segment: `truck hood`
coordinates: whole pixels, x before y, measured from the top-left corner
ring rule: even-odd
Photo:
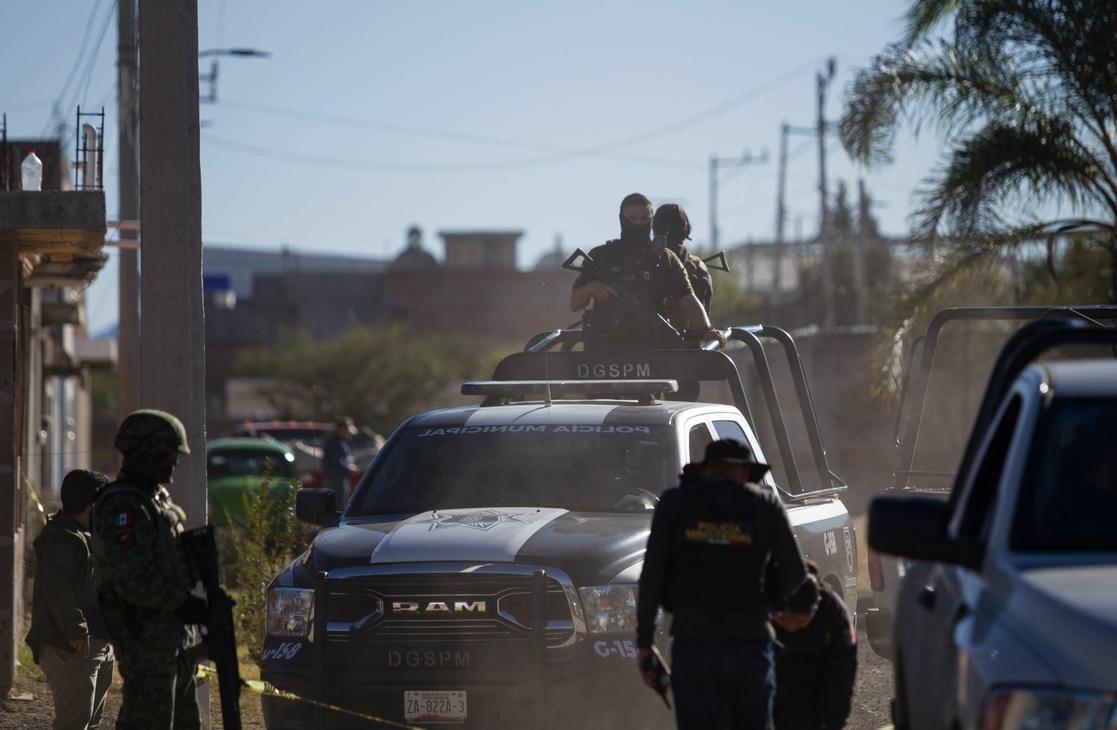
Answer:
[[[606,584],[628,568],[633,583],[639,572],[630,569],[642,560],[650,527],[650,514],[581,513],[554,508],[496,507],[429,511],[400,520],[363,518],[320,532],[304,566],[310,573],[371,565],[438,562],[513,563],[559,568],[578,585]]]
[[[1111,691],[1117,687],[1117,664],[1112,660],[1117,654],[1117,564],[1032,568],[1020,571],[1018,588],[1010,598],[1007,608],[1017,629],[1028,627],[1024,639],[1033,645],[1059,683],[1072,688]]]

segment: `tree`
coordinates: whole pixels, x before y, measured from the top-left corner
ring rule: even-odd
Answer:
[[[286,333],[275,351],[258,350],[241,355],[236,362],[239,373],[268,379],[259,391],[283,418],[327,420],[344,413],[381,434],[390,433],[402,420],[432,404],[454,399],[457,385],[463,380],[489,377],[500,354],[509,351],[489,346],[482,347],[463,339],[414,337],[401,327],[382,329],[363,327],[349,330],[336,339],[325,342],[316,341],[308,331],[299,330]]]
[[[869,166],[889,164],[897,130],[907,123],[917,135],[924,123],[934,124],[949,142],[942,166],[930,174],[919,193],[921,207],[913,214],[914,236],[934,242],[953,241],[936,277],[942,280],[995,252],[1010,252],[1038,239],[1054,250],[1061,233],[1092,231],[1091,242],[1109,255],[1108,301],[1117,301],[1117,79],[1117,4],[1088,0],[915,0],[908,11],[908,37],[883,51],[868,68],[859,72],[847,94],[839,132],[844,148],[855,159]],[[950,38],[931,40],[931,32],[953,18],[953,32]],[[1069,216],[1043,216],[1048,210],[1067,210]]]

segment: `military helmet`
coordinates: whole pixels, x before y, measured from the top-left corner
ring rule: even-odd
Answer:
[[[689,220],[684,208],[680,205],[671,203],[660,205],[656,211],[653,220],[653,229],[657,235],[667,235],[676,237],[679,242],[690,237],[691,227]]]
[[[121,423],[116,434],[114,447],[123,454],[134,456],[151,456],[174,453],[189,454],[188,439],[183,423],[171,413],[153,409],[141,409],[129,414]]]

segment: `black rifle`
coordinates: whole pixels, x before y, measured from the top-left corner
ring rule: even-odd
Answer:
[[[618,331],[624,319],[631,313],[653,324],[657,341],[663,342],[672,348],[680,348],[684,346],[684,337],[664,316],[642,301],[629,289],[615,278],[613,273],[593,260],[590,256],[579,248],[563,263],[563,269],[590,274],[610,287],[617,294],[618,302],[612,308],[608,318],[607,327],[614,332]]]
[[[239,694],[243,683],[240,677],[234,626],[233,609],[235,602],[220,584],[218,556],[213,524],[185,531],[181,539],[192,573],[202,584],[206,592],[207,620],[203,627],[203,637],[208,656],[216,665],[223,723],[225,730],[242,730],[239,706]]]

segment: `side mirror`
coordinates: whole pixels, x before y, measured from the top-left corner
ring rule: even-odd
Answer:
[[[882,494],[874,498],[870,504],[868,526],[868,542],[870,547],[878,552],[916,560],[943,562],[974,568],[980,566],[981,552],[980,546],[951,539],[946,533],[950,514],[947,498],[915,494]]]
[[[331,527],[337,525],[341,514],[336,505],[336,494],[333,489],[323,488],[304,488],[296,491],[295,511],[296,517],[301,521],[321,527]]]

